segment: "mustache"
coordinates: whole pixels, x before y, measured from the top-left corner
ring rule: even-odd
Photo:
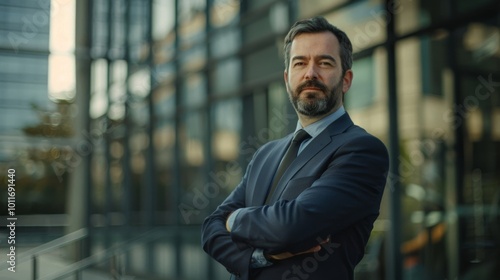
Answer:
[[[322,83],[316,80],[308,80],[301,84],[297,87],[297,92],[299,93],[305,89],[305,88],[312,87],[317,88],[323,91],[323,92],[327,92],[328,90],[328,88]]]

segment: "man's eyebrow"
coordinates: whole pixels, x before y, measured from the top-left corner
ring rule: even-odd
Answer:
[[[293,56],[291,60],[293,61],[296,60],[304,60],[307,58],[304,56],[295,56],[294,57]]]
[[[337,61],[334,57],[330,55],[325,54],[323,55],[319,55],[315,57],[320,60],[325,59],[333,61],[335,63],[337,63]],[[300,55],[292,57],[291,61],[300,60],[305,60],[306,58],[306,56],[303,56]]]
[[[324,54],[326,55],[321,55],[317,56],[320,60],[323,59],[327,59],[333,61],[335,63],[337,63],[337,61],[333,56],[329,55]]]

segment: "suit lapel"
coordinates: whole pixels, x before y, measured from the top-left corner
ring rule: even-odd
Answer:
[[[293,134],[291,134],[277,141],[271,151],[266,155],[257,181],[256,182],[255,190],[251,201],[251,205],[263,205],[270,187],[275,173],[281,160],[284,155],[293,136]]]
[[[296,159],[290,166],[283,175],[270,201],[273,203],[280,197],[286,186],[288,181],[290,181],[293,177],[307,162],[331,143],[333,136],[343,133],[347,128],[353,125],[352,121],[347,113],[346,113],[331,124],[322,132],[308,144],[306,148],[300,153]]]

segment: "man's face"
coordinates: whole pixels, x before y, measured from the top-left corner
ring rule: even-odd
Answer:
[[[285,70],[284,77],[290,99],[297,112],[303,115],[311,117],[316,117],[323,116],[339,108],[342,104],[342,96],[350,87],[352,76],[351,70],[348,70],[343,77],[340,56],[340,48],[338,40],[335,35],[330,32],[323,32],[321,33],[304,33],[295,37],[290,48],[290,56],[289,67]]]

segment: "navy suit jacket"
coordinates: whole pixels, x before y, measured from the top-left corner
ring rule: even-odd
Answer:
[[[342,279],[353,279],[354,267],[362,258],[373,224],[379,213],[379,209],[389,165],[387,150],[381,141],[354,124],[346,112],[310,142],[283,175],[268,206],[264,204],[273,177],[293,135],[267,143],[257,150],[249,164],[241,182],[215,211],[205,219],[202,228],[202,244],[205,251],[233,274],[232,279],[263,279],[267,280],[282,279]],[[303,251],[316,245],[329,236],[331,241],[322,246],[322,250],[316,253],[304,254],[280,261],[276,261],[271,266],[255,269],[250,268],[251,255],[255,248],[260,248],[269,253],[277,253],[286,251],[294,253]],[[225,229],[225,223],[229,213],[244,207],[239,213],[230,233]]]

